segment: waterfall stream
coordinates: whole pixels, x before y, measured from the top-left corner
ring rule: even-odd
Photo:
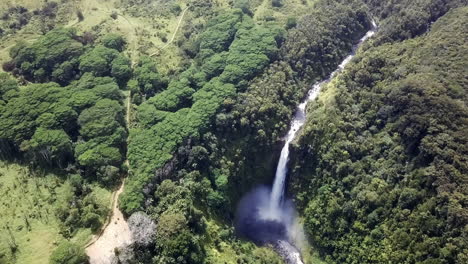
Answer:
[[[351,53],[345,58],[334,72],[325,80],[314,84],[309,91],[305,100],[299,104],[296,111],[289,130],[285,138],[285,143],[281,152],[276,171],[275,178],[270,197],[270,203],[268,211],[266,212],[267,216],[273,219],[277,219],[281,217],[282,207],[282,203],[284,200],[287,170],[288,171],[287,165],[289,158],[289,148],[291,143],[296,137],[297,133],[305,123],[306,119],[306,108],[308,103],[316,99],[323,85],[327,83],[341,71],[342,71],[355,55],[355,53],[362,43],[375,34],[376,26],[375,22],[372,20],[372,29],[366,33],[354,47]],[[298,250],[287,241],[279,240],[274,243],[274,247],[279,254],[283,257],[288,264],[303,264]]]
[[[285,138],[285,143],[282,149],[276,170],[275,179],[271,190],[265,186],[255,189],[243,197],[239,204],[237,213],[236,228],[240,234],[242,234],[256,242],[272,245],[276,252],[284,259],[287,264],[303,264],[299,250],[301,242],[305,241],[304,234],[302,230],[302,226],[297,221],[294,208],[290,200],[285,199],[285,191],[287,172],[287,165],[289,158],[289,148],[291,143],[296,137],[298,132],[304,124],[306,120],[306,108],[308,103],[316,99],[323,85],[327,83],[341,71],[351,60],[362,43],[375,34],[376,24],[372,20],[372,29],[365,34],[353,48],[350,54],[345,58],[334,72],[325,80],[315,83],[308,92],[307,96],[303,102],[299,104],[296,111],[289,130]]]
[[[314,100],[318,95],[323,85],[327,83],[349,63],[354,56],[356,51],[364,41],[375,34],[376,25],[374,21],[372,21],[372,29],[365,34],[365,36],[361,38],[358,44],[354,46],[352,52],[344,59],[336,70],[325,80],[314,84],[312,88],[310,89],[306,98],[303,102],[298,105],[297,109],[288,132],[285,138],[285,143],[282,149],[276,172],[270,200],[270,214],[275,217],[280,210],[282,201],[284,200],[285,184],[287,173],[287,165],[289,158],[289,148],[290,144],[295,138],[297,133],[304,124],[306,119],[306,107],[309,102]]]

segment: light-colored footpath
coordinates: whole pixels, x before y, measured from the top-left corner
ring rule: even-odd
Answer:
[[[86,252],[90,259],[90,264],[110,264],[111,260],[114,255],[114,249],[132,243],[132,238],[131,233],[128,225],[118,207],[118,196],[122,193],[124,186],[123,182],[119,189],[113,194],[112,209],[112,215],[110,220],[104,228],[102,234],[96,235],[86,248]]]

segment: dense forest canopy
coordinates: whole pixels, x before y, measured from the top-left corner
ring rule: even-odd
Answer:
[[[297,145],[293,161],[292,190],[296,195],[296,202],[304,212],[306,230],[316,245],[325,253],[330,253],[330,261],[353,263],[465,263],[468,259],[466,226],[468,222],[467,213],[467,138],[468,116],[466,91],[467,83],[465,76],[467,65],[466,51],[468,33],[463,25],[467,20],[468,8],[460,8],[449,12],[432,25],[430,31],[422,36],[410,40],[371,48],[359,55],[343,74],[327,87],[326,93],[333,93],[333,98],[320,101],[309,109],[309,120]]]
[[[70,192],[57,204],[51,213],[59,220],[59,233],[65,238],[70,238],[76,235],[80,228],[89,228],[94,231],[98,231],[109,213],[108,208],[97,199],[90,183],[95,182],[111,187],[127,169],[122,164],[125,158],[127,131],[124,120],[123,95],[120,87],[124,86],[131,73],[130,61],[120,52],[122,45],[109,45],[109,39],[123,40],[123,37],[107,36],[103,38],[103,45],[83,42],[82,37],[73,29],[58,28],[49,32],[30,45],[20,42],[10,50],[12,60],[3,65],[24,85],[20,86],[13,77],[6,73],[0,73],[1,87],[0,110],[0,157],[7,162],[23,162],[29,170],[29,176],[41,177],[41,174],[33,171],[51,171],[61,174],[68,174],[65,186],[70,185]],[[59,247],[56,255],[51,257],[51,263],[63,263],[61,259],[70,257],[60,255],[74,247],[81,253],[81,246],[64,244],[63,248]],[[51,197],[49,203],[54,202],[55,189],[60,186],[57,178],[55,185],[47,187]],[[77,263],[87,258],[84,254],[76,257]],[[31,220],[25,220],[28,226]]]
[[[37,38],[18,41],[6,49],[9,59],[2,62],[0,78],[0,189],[8,197],[0,207],[8,217],[0,218],[1,234],[8,238],[0,242],[0,263],[10,263],[27,251],[19,233],[35,231],[34,220],[47,227],[56,225],[58,237],[46,255],[50,263],[89,263],[84,247],[91,233],[100,234],[108,224],[110,212],[102,194],[117,188],[125,178],[124,192],[118,197],[118,206],[128,221],[135,241],[112,251],[116,263],[283,263],[271,248],[256,245],[238,236],[233,227],[236,207],[241,197],[255,186],[272,183],[284,138],[296,108],[313,84],[328,77],[375,22],[379,25],[376,34],[360,48],[352,61],[323,88],[319,98],[308,106],[306,123],[292,147],[287,193],[295,203],[309,243],[301,248],[304,263],[321,263],[317,255],[327,263],[468,263],[467,210],[468,182],[467,38],[468,9],[464,0],[376,1],[372,0],[266,1],[171,1],[123,0],[96,4],[95,10],[77,9],[71,4],[50,2],[33,11],[19,5],[8,8],[0,18],[0,40],[8,40],[32,27],[41,18],[44,22]],[[106,10],[107,4],[114,5],[106,20],[84,30],[79,26],[94,19],[93,15]],[[15,205],[11,201],[15,195],[33,190],[38,194]],[[77,21],[59,22],[72,13]]]

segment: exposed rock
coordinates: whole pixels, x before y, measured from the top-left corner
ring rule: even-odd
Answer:
[[[296,248],[286,240],[279,240],[272,244],[274,249],[284,260],[286,264],[303,264],[299,250]]]

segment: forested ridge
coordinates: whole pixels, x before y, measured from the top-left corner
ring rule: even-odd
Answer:
[[[306,123],[292,147],[287,193],[295,202],[309,242],[302,250],[304,263],[321,263],[317,256],[329,263],[468,263],[467,225],[468,125],[466,63],[468,9],[464,0],[376,1],[372,0],[266,1],[147,1],[111,1],[115,9],[107,16],[127,33],[106,31],[106,21],[87,30],[71,27],[93,20],[77,8],[75,16],[78,22],[60,26],[61,15],[75,12],[66,2],[47,4],[33,12],[19,5],[8,9],[0,19],[0,40],[34,26],[39,18],[48,19],[37,39],[19,42],[8,48],[10,59],[1,62],[4,73],[0,73],[0,188],[8,197],[0,206],[6,213],[0,228],[7,239],[0,241],[0,263],[13,263],[31,251],[19,233],[36,229],[36,221],[47,227],[57,224],[58,233],[45,254],[50,263],[78,264],[89,262],[83,247],[90,234],[99,232],[110,212],[101,199],[125,179],[125,188],[117,204],[128,220],[134,241],[113,251],[115,263],[282,263],[281,258],[269,247],[262,247],[244,239],[234,230],[235,214],[239,199],[257,185],[271,185],[285,135],[297,106],[314,83],[326,79],[372,26],[373,19],[379,25],[376,34],[364,44],[347,67],[324,87],[318,99],[308,105]],[[166,53],[158,49],[154,54],[154,36],[166,44],[171,21],[179,16],[183,8],[187,8],[186,20]],[[23,193],[34,193],[33,199],[11,203]],[[132,25],[152,18],[153,25]],[[105,3],[89,9],[100,13]]]
[[[313,242],[331,262],[344,263],[465,263],[467,259],[467,183],[468,125],[466,65],[467,31],[465,27],[468,11],[466,7],[452,10],[432,24],[428,32],[418,37],[405,41],[373,47],[358,55],[349,67],[326,88],[327,97],[312,105],[308,111],[308,121],[296,145],[292,160],[291,191],[304,215],[305,227]]]
[[[234,219],[234,212],[238,199],[255,184],[270,182],[278,157],[270,153],[279,151],[278,146],[297,102],[302,98],[310,82],[322,79],[333,70],[370,26],[370,21],[362,4],[354,2],[353,6],[322,2],[316,6],[316,10],[298,21],[296,27],[286,32],[274,25],[266,26],[255,25],[249,16],[239,10],[223,12],[212,20],[197,41],[199,45],[198,52],[191,66],[176,79],[170,82],[166,90],[150,98],[139,106],[137,115],[139,126],[130,132],[129,157],[131,166],[136,168],[129,177],[128,187],[121,199],[121,206],[128,215],[144,208],[161,228],[172,228],[171,232],[156,240],[154,249],[158,254],[159,261],[169,261],[176,258],[189,262],[198,262],[205,258],[209,263],[217,261],[206,250],[208,245],[227,242],[233,244],[237,251],[244,252],[238,246],[232,230],[228,223]],[[190,243],[185,242],[183,248],[190,248],[193,253],[189,255],[181,253],[182,248],[173,248],[189,238]],[[220,236],[213,234],[213,220],[220,228]],[[250,262],[247,254],[241,253],[239,260]],[[321,60],[321,64],[316,64],[313,60]]]

